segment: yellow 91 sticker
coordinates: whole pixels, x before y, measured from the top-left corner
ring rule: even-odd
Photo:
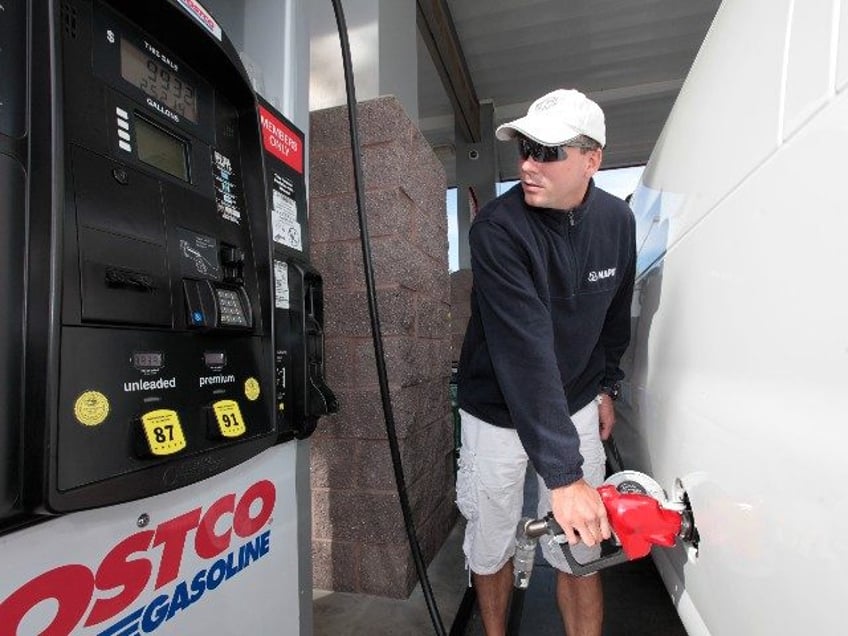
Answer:
[[[150,452],[156,456],[163,456],[176,453],[184,449],[187,445],[177,412],[172,410],[164,409],[159,409],[147,413],[141,417],[142,424],[145,436]]]
[[[86,426],[95,426],[100,424],[107,418],[110,408],[109,399],[101,391],[84,391],[76,400],[74,404],[74,414],[77,421]]]
[[[260,392],[260,386],[258,381],[254,377],[250,377],[245,381],[244,388],[245,395],[249,401],[254,401],[259,398]]]
[[[238,437],[246,432],[246,428],[238,403],[232,400],[222,400],[213,404],[213,408],[219,431],[222,436],[228,438],[233,438]]]

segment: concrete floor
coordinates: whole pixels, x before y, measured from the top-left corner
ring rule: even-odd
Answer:
[[[436,633],[428,613],[425,599],[419,583],[407,600],[401,600],[357,594],[331,592],[317,589],[313,591],[314,636],[373,636],[428,635]],[[462,552],[462,536],[464,524],[459,522],[427,569],[430,583],[443,626],[449,633],[467,587],[467,579]]]

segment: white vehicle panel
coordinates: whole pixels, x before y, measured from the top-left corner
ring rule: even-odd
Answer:
[[[787,61],[785,105],[785,118],[783,138],[787,138],[805,122],[815,111],[826,103],[832,86],[832,74],[836,62],[835,57],[839,7],[838,0],[828,2],[794,2],[792,24],[788,39],[789,43]]]
[[[839,403],[848,375],[848,311],[844,279],[848,266],[848,218],[841,152],[848,142],[848,93],[835,95],[833,28],[822,29],[822,14],[835,18],[834,3],[816,3],[819,13],[796,8],[792,30],[774,14],[764,27],[762,11],[777,12],[776,3],[726,0],[709,35],[734,52],[742,38],[759,61],[740,72],[722,49],[708,48],[698,56],[699,73],[689,77],[633,201],[638,224],[639,278],[634,300],[633,341],[623,361],[627,374],[615,436],[627,467],[647,472],[669,490],[679,479],[689,496],[701,539],[697,553],[682,546],[656,554],[658,566],[690,634],[787,636],[802,633],[834,634],[843,631],[842,601],[848,552],[842,539],[848,529],[848,506],[843,490],[848,471],[843,459],[848,433]],[[787,119],[804,121],[785,143],[764,142],[756,108],[745,116],[722,109],[721,103],[741,103],[761,88],[773,99],[762,109],[775,134],[781,94],[772,92],[785,64],[787,81]],[[736,180],[730,168],[703,161],[704,156],[726,164],[750,160],[754,146],[762,157]],[[789,36],[815,50],[798,51],[793,45],[767,48],[771,57],[759,54],[760,44]],[[823,86],[817,68],[796,87],[793,79],[804,75],[801,63],[825,66],[829,79]],[[736,80],[732,86],[704,68],[724,66]],[[717,133],[737,125],[729,139]],[[756,25],[756,46],[751,41],[751,25]],[[815,36],[827,42],[814,46]]]
[[[848,0],[840,0],[839,7],[838,23],[839,27],[837,61],[837,68],[836,87],[838,91],[843,89],[848,81]]]
[[[784,57],[789,0],[752,0],[742,3],[726,2],[720,7],[656,146],[643,178],[646,184],[652,184],[657,173],[662,175],[664,191],[686,195],[676,214],[668,220],[669,241],[673,243],[695,225],[701,217],[771,153],[778,145],[780,126],[780,97],[783,85],[782,67],[773,61]]]

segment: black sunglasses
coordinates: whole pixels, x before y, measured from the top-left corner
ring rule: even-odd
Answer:
[[[522,136],[518,136],[518,150],[522,161],[532,157],[537,162],[547,162],[562,161],[567,159],[566,146],[562,145],[556,146],[549,146],[541,144]]]

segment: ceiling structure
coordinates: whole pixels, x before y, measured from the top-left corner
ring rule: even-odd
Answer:
[[[722,0],[417,0],[419,40],[418,108],[420,128],[445,165],[449,185],[456,184],[454,152],[457,141],[477,142],[482,134],[494,133],[479,130],[479,102],[492,101],[496,125],[524,115],[534,99],[555,88],[578,88],[600,104],[606,115],[608,141],[604,156],[604,169],[645,164],[714,16]],[[514,144],[497,143],[499,181],[516,178],[517,155]]]

